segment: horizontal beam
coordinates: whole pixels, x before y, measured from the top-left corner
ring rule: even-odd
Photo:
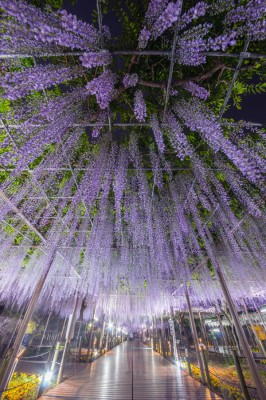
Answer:
[[[114,123],[113,122],[112,127],[122,127],[120,128],[127,127],[151,127],[151,123]],[[99,124],[93,123],[77,123],[76,124],[72,124],[68,127],[70,128],[81,127],[93,127]],[[243,125],[242,121],[238,121],[239,122],[221,122],[220,124],[223,126],[232,126]],[[266,124],[257,123],[253,122],[247,122],[243,121],[246,124],[243,126],[262,127],[266,126]],[[48,126],[50,125],[44,124],[29,124],[26,126],[30,127],[43,128]],[[18,129],[22,128],[22,125],[18,124],[10,124],[7,126],[11,129]],[[0,124],[0,129],[6,129],[6,127],[2,124]],[[104,123],[106,124],[102,124],[102,126],[109,127],[109,123]],[[164,127],[168,125],[162,124],[160,125]]]
[[[41,167],[42,170],[47,171],[51,171],[55,172],[60,171],[71,171],[71,169],[66,167]],[[92,168],[88,168],[72,167],[73,172],[74,171],[94,171],[94,169]],[[191,171],[192,173],[193,169],[191,168],[183,168],[179,167],[181,168],[171,168],[171,171]],[[13,172],[15,168],[1,168],[0,166],[0,171],[7,172]],[[224,171],[226,168],[225,169],[221,168],[206,168],[207,171]],[[50,196],[50,199],[63,198],[72,198],[72,196],[65,197],[57,196]],[[25,170],[21,170],[21,172],[29,172],[33,174],[34,170],[23,169]],[[48,198],[48,196],[38,196],[34,197],[27,197],[29,198]],[[145,168],[145,167],[141,170],[148,171],[153,171],[152,168]],[[137,169],[135,168],[127,168],[128,171],[137,171]],[[168,169],[162,168],[159,169],[162,171],[168,171]]]
[[[27,53],[0,54],[0,59],[26,58],[34,58],[57,57],[72,56],[77,57],[81,56],[85,53],[80,51],[76,52],[75,51],[71,52],[59,52],[49,53],[45,52],[33,54]],[[109,51],[109,54],[113,56],[130,56],[134,55],[143,56],[160,56],[162,57],[171,56],[171,51],[151,50],[119,50],[115,51]],[[235,53],[231,53],[208,51],[199,53],[205,56],[214,57],[239,58],[240,56],[244,58],[255,59],[266,59],[266,54],[253,53],[247,52]]]

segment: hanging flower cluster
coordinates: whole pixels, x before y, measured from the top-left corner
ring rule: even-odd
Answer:
[[[58,16],[41,10],[22,1],[6,0],[1,0],[0,5],[6,15],[13,18],[1,22],[3,28],[5,32],[1,40],[5,44],[5,48],[9,47],[12,51],[23,48],[34,54],[34,47],[31,47],[34,42],[37,48],[42,48],[54,46],[61,46],[66,48],[86,50],[97,47],[100,40],[100,36],[97,30],[91,25],[77,20],[75,16],[70,15],[65,12],[59,12]],[[12,38],[12,43],[10,47],[10,38]]]
[[[194,97],[195,96],[198,97],[198,98],[206,100],[210,95],[209,91],[193,82],[189,81],[191,82],[187,82],[184,86],[184,89],[192,93]]]
[[[125,88],[127,88],[136,86],[139,78],[137,74],[135,73],[133,74],[126,74],[123,79],[123,84]]]
[[[111,63],[112,59],[108,51],[104,51],[100,52],[96,52],[98,53],[92,52],[87,52],[83,54],[80,58],[80,60],[83,66],[87,68],[92,68],[98,66],[105,66]]]
[[[165,148],[165,146],[163,138],[163,133],[160,127],[158,119],[156,115],[154,113],[151,117],[150,121],[151,125],[155,138],[158,148],[159,152],[162,153],[164,152]]]
[[[115,91],[114,86],[117,80],[116,75],[109,70],[105,70],[99,77],[95,78],[89,82],[86,86],[87,92],[92,95],[96,95],[96,100],[101,109],[105,109],[107,108],[115,93]]]
[[[137,90],[139,91],[136,91],[134,99],[134,113],[136,117],[139,122],[144,122],[147,114],[146,109],[146,105],[144,99],[143,94],[141,90]]]
[[[37,91],[48,88],[54,85],[62,83],[73,79],[84,74],[84,71],[79,67],[60,67],[53,65],[49,65],[45,66],[39,65],[32,68],[27,68],[20,72],[12,72],[5,75],[0,81],[1,86],[6,90],[3,96],[11,100],[15,100],[19,98],[24,97],[32,91]]]

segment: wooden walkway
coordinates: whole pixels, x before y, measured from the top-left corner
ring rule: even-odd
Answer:
[[[84,400],[166,400],[218,400],[220,397],[212,393],[205,387],[190,377],[178,368],[150,349],[134,340],[133,342],[126,342],[118,346],[104,356],[92,363],[85,366],[78,373],[47,393],[41,398],[44,400],[73,400],[75,399]]]

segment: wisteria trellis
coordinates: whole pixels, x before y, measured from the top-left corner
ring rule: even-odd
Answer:
[[[53,64],[50,59],[25,67],[14,59],[4,61],[0,85],[4,90],[3,97],[11,101],[12,109],[3,116],[2,124],[3,132],[0,159],[4,172],[0,191],[1,245],[1,298],[8,307],[22,306],[30,297],[51,253],[57,250],[39,305],[44,312],[51,310],[66,316],[71,309],[74,295],[79,292],[80,301],[87,299],[88,317],[96,302],[98,310],[117,319],[122,315],[131,320],[142,314],[153,315],[173,306],[179,309],[186,307],[183,291],[187,283],[190,288],[192,301],[195,306],[210,307],[223,295],[215,279],[215,269],[220,265],[228,278],[233,298],[237,301],[243,297],[251,297],[265,290],[264,226],[265,220],[265,133],[249,124],[223,125],[206,101],[211,93],[198,82],[188,80],[176,86],[181,88],[181,93],[173,87],[168,111],[163,114],[160,106],[150,113],[145,101],[146,90],[150,86],[137,73],[113,70],[112,58],[108,50],[101,49],[103,41],[99,30],[64,11],[54,13],[41,10],[20,1],[0,0],[0,7],[4,10],[1,27],[4,31],[0,44],[2,52],[30,54],[37,59],[41,51],[52,53],[80,50],[84,54],[73,62]],[[143,49],[174,27],[178,35],[175,62],[189,66],[205,64],[207,50],[230,50],[242,39],[261,41],[265,38],[266,1],[249,1],[244,5],[235,7],[231,1],[226,13],[222,1],[208,3],[200,2],[186,12],[182,12],[182,1],[151,0],[139,38],[138,49]],[[133,91],[132,116],[136,121],[149,123],[153,134],[147,154],[143,154],[142,131],[127,132],[125,141],[116,140],[104,128],[112,105],[126,89]],[[224,31],[214,37],[210,36],[212,25],[203,21],[206,14],[214,15],[221,13],[224,19]],[[212,164],[196,150],[202,145],[211,151]],[[90,143],[81,125],[94,124]],[[184,162],[183,171],[176,172],[175,159]],[[103,26],[102,33],[107,41],[110,34],[108,28]],[[195,144],[188,137],[194,133],[198,139]],[[59,92],[51,89],[57,85],[63,89]],[[233,205],[235,201],[239,206],[239,213]]]

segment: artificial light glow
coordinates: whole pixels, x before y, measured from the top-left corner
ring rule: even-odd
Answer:
[[[49,371],[45,374],[44,379],[44,381],[48,383],[49,382],[51,381],[53,375],[53,371]]]
[[[211,324],[216,321],[213,320],[211,319],[207,319],[203,322],[205,322],[205,324]]]
[[[263,305],[260,309],[261,313],[266,313],[266,305]]]

